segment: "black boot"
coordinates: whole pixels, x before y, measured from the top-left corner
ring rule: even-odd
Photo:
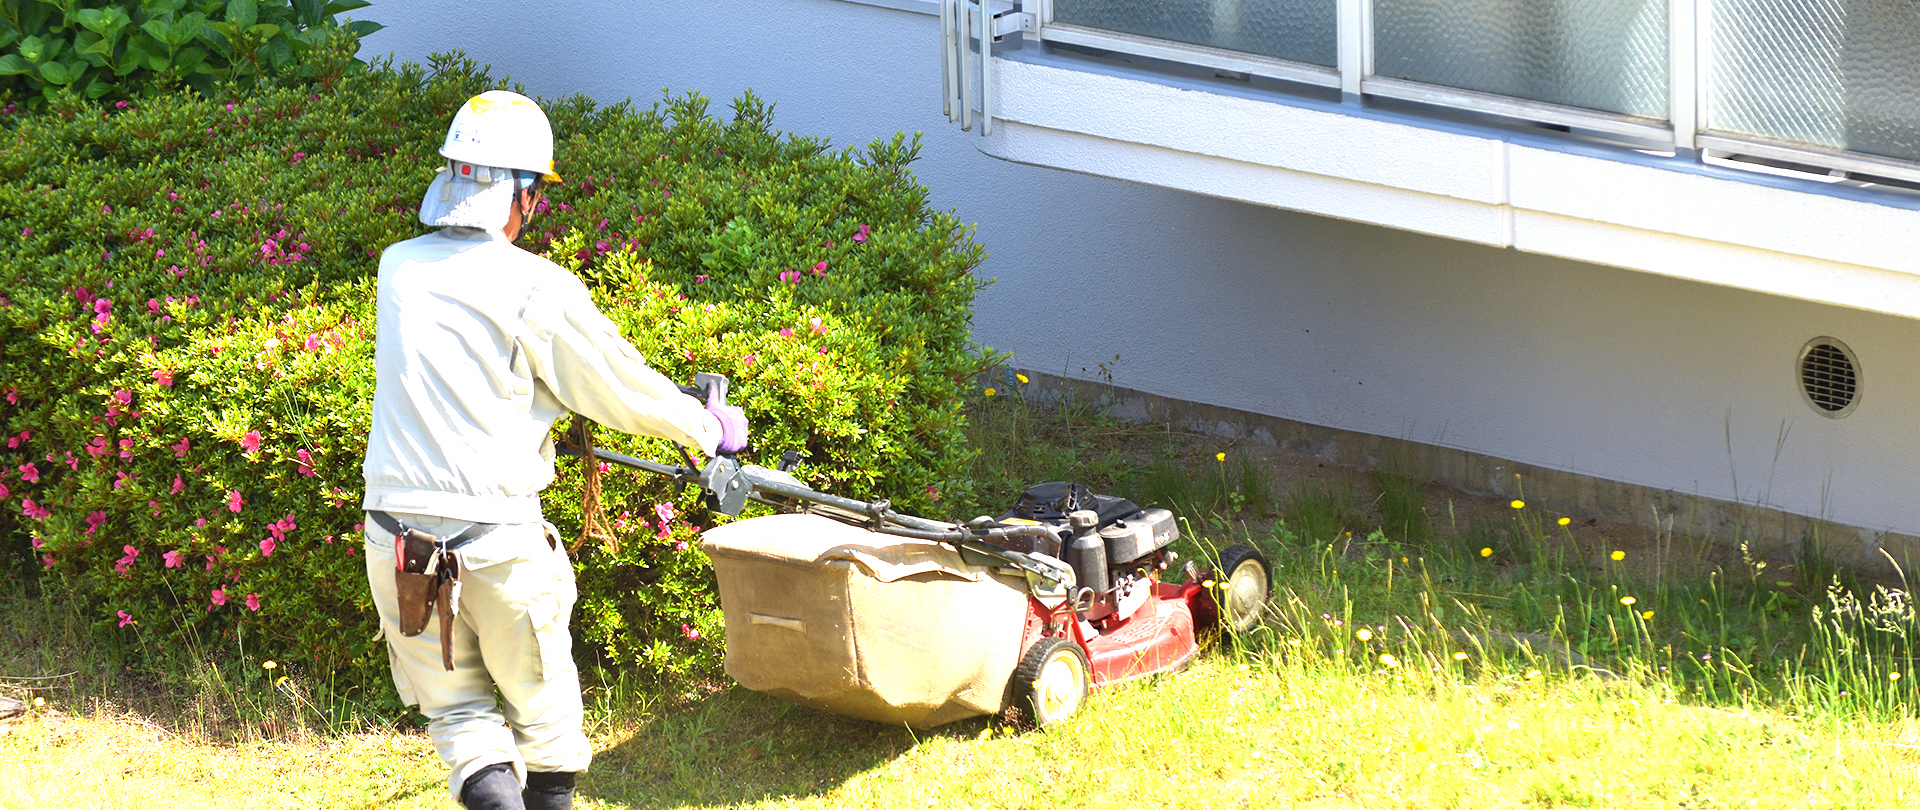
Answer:
[[[541,772],[529,771],[526,786],[522,796],[526,810],[570,810],[578,772]]]
[[[524,810],[526,805],[522,801],[519,784],[513,766],[508,763],[498,763],[484,767],[465,780],[460,793],[460,803],[469,810]]]

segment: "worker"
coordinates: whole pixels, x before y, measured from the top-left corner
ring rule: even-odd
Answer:
[[[569,410],[621,431],[667,439],[709,455],[738,452],[748,440],[745,415],[716,396],[703,405],[653,369],[591,300],[585,284],[564,269],[513,244],[542,202],[543,184],[555,180],[550,122],[532,99],[497,89],[473,97],[457,110],[439,153],[445,159],[424,194],[418,218],[437,231],[389,246],[380,258],[377,282],[376,385],[365,461],[366,565],[397,692],[428,717],[431,740],[451,770],[448,783],[455,799],[471,810],[570,808],[576,779],[591,761],[568,625],[576,595],[571,561],[553,526],[542,518],[540,494],[554,478],[552,424]],[[437,592],[445,585],[448,605],[401,603],[401,557]],[[418,610],[426,627],[404,635],[406,610]],[[433,553],[417,560],[403,536],[419,538]]]

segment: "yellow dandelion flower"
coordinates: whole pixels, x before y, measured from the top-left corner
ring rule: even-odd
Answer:
[[[1572,520],[1568,517],[1561,517],[1558,521],[1558,525],[1565,526],[1569,526]]]
[[[279,687],[286,687],[289,683],[291,679],[287,676],[283,675],[275,680],[275,685]]]
[[[1889,681],[1897,681],[1901,678],[1901,673],[1897,671],[1889,672]]]
[[[1454,660],[1461,661],[1467,660],[1469,656],[1465,651],[1455,651],[1453,655]]]
[[[1381,664],[1389,668],[1395,668],[1399,666],[1397,658],[1391,654],[1383,654],[1378,657]]]
[[[1621,604],[1628,606],[1634,605],[1637,601],[1635,597],[1631,596],[1625,596],[1620,599]]]
[[[1615,550],[1610,554],[1610,558],[1614,561],[1623,561],[1626,556],[1625,552],[1621,550]]]
[[[1493,551],[1490,547],[1483,547],[1480,551],[1480,556],[1484,558],[1486,557],[1490,557]]]
[[[1542,674],[1540,670],[1536,669],[1530,669],[1525,674],[1526,679],[1531,680],[1539,678]]]
[[[1215,587],[1215,581],[1211,580],[1205,580],[1202,584],[1203,588],[1207,588],[1210,589]]]
[[[1025,384],[1030,382],[1029,378],[1023,374],[1015,374],[1016,378],[1019,383]]]
[[[270,338],[264,342],[265,347],[269,349],[277,348],[280,344],[279,338]]]
[[[984,395],[988,397],[995,396],[997,392],[995,388],[989,387],[984,390]]]
[[[33,698],[33,706],[37,708],[44,707],[46,703],[44,697],[37,696]]]
[[[1642,613],[1640,618],[1644,621],[1648,621],[1652,620],[1656,612],[1650,610]]]
[[[1514,510],[1522,509],[1525,505],[1524,501],[1515,499],[1509,504]]]
[[[1371,640],[1373,636],[1373,634],[1370,629],[1363,628],[1356,632],[1356,637],[1363,642]]]
[[[1226,456],[1225,452],[1217,452],[1216,455],[1216,460],[1223,462]]]
[[[272,660],[268,660],[263,662],[262,666],[264,669],[271,670],[277,668],[278,664]]]

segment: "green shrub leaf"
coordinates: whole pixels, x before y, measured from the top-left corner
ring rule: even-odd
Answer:
[[[251,27],[257,22],[258,6],[256,0],[229,0],[224,18],[226,23],[230,25],[233,30],[245,30]]]

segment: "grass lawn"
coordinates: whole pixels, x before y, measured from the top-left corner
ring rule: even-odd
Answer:
[[[1172,801],[1195,807],[1909,807],[1920,799],[1920,726],[1911,721],[1861,722],[1676,703],[1654,691],[1589,679],[1401,680],[1314,667],[1239,665],[1217,655],[1174,677],[1099,693],[1083,715],[1056,731],[1017,734],[976,719],[920,735],[800,709],[744,690],[726,691],[684,708],[610,723],[595,737],[598,758],[583,785],[580,807],[1115,807]],[[445,808],[444,769],[422,734],[363,733],[229,745],[184,738],[135,717],[99,712],[40,712],[0,735],[0,808],[285,807]]]
[[[975,406],[980,509],[996,509],[1024,484],[1069,476],[1146,503],[1175,505],[1187,521],[1183,555],[1201,557],[1230,541],[1257,544],[1274,562],[1275,600],[1268,622],[1176,675],[1099,692],[1080,717],[1047,732],[1019,732],[982,718],[919,733],[821,714],[738,689],[716,688],[668,697],[587,680],[596,762],[582,784],[580,807],[1118,807],[1148,803],[1203,807],[1908,807],[1920,802],[1920,733],[1907,640],[1919,629],[1901,591],[1850,581],[1808,561],[1756,560],[1721,546],[1578,523],[1527,504],[1489,503],[1394,478],[1099,418],[1084,408],[1034,408],[1001,398]],[[447,807],[443,767],[420,731],[391,731],[370,720],[320,729],[297,699],[302,685],[213,668],[198,688],[162,687],[94,651],[59,602],[7,580],[0,600],[0,690],[49,702],[0,728],[0,807]]]

